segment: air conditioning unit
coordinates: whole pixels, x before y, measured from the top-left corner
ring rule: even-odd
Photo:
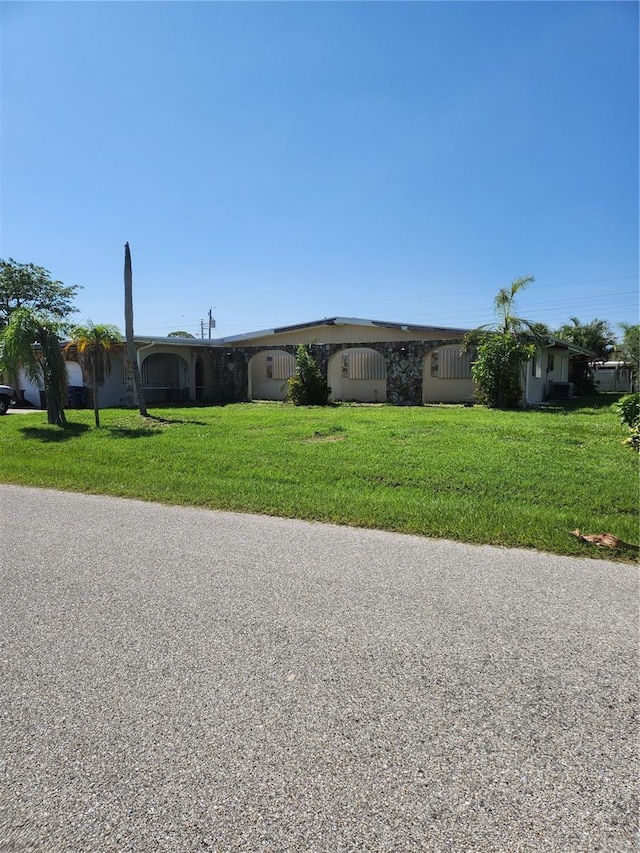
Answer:
[[[555,400],[569,400],[573,398],[573,383],[567,382],[552,382],[550,385],[550,399]]]

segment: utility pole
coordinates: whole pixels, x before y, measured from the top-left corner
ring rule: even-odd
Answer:
[[[211,334],[216,325],[215,320],[212,315],[212,309],[210,308],[208,312],[208,339],[210,340],[212,336]],[[201,338],[204,339],[205,335],[205,320],[201,318],[200,324],[201,334]]]

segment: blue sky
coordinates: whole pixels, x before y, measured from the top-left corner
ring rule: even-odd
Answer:
[[[197,333],[211,306],[221,336],[337,315],[467,328],[491,321],[494,293],[519,275],[534,274],[537,282],[519,299],[520,315],[557,327],[571,318],[638,321],[638,4],[633,2],[300,2],[2,2],[0,257],[42,265],[66,284],[81,284],[77,318],[123,326],[123,245],[129,240],[133,259],[135,327],[140,334],[164,335],[177,328]]]

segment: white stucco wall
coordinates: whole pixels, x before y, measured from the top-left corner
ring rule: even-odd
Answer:
[[[111,374],[106,378],[104,386],[100,389],[99,396],[100,406],[106,408],[124,406],[127,404],[126,395],[126,380],[123,359],[120,355],[111,355]]]
[[[20,378],[20,390],[24,390],[26,402],[36,407],[40,408],[40,392],[44,386],[40,383],[31,382],[21,371]],[[74,362],[66,362],[67,377],[69,386],[83,386],[82,370],[78,364]]]
[[[528,362],[526,366],[526,387],[525,394],[527,403],[539,403],[549,398],[551,382],[564,383],[568,381],[569,371],[569,356],[566,350],[551,347],[544,350],[535,359]]]
[[[283,350],[266,350],[258,353],[251,358],[248,371],[249,383],[249,399],[256,400],[285,400],[287,391],[286,384],[287,378],[295,373],[295,357]],[[288,365],[288,369],[283,373],[279,370],[276,378],[268,378],[267,373],[268,357],[278,360],[277,365]]]

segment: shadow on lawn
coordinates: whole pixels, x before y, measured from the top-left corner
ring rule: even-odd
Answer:
[[[183,425],[209,426],[206,422],[197,421],[188,419],[167,418],[149,415],[139,426],[125,426],[119,425],[111,426],[107,428],[110,433],[113,437],[130,438],[139,438],[159,435],[164,427],[168,427],[176,424]]]
[[[528,411],[542,412],[552,414],[567,414],[576,412],[596,414],[598,410],[608,409],[626,394],[619,392],[602,392],[595,395],[580,397],[565,401],[549,401],[540,406],[539,405]]]
[[[146,420],[155,422],[160,425],[166,425],[177,424],[190,425],[207,426],[210,425],[206,422],[188,419],[168,418],[159,416],[149,415]]]
[[[116,426],[107,428],[112,437],[117,438],[124,438],[133,439],[150,437],[159,435],[160,433],[157,428],[142,427],[133,428],[127,427],[120,427]]]
[[[85,424],[68,423],[63,427],[54,426],[46,427],[22,427],[20,431],[27,438],[32,438],[37,439],[45,443],[57,443],[66,441],[78,437],[88,430],[89,426]]]

